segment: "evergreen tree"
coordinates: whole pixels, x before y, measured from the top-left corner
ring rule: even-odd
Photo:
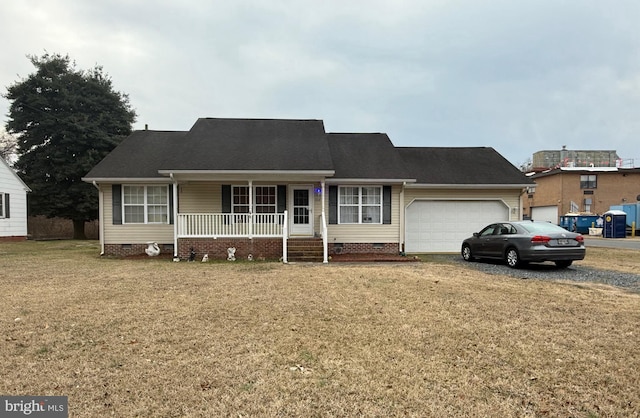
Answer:
[[[84,175],[131,132],[136,113],[130,106],[128,96],[113,89],[112,81],[100,66],[84,71],[78,69],[68,56],[45,54],[41,57],[27,56],[37,71],[8,87],[5,97],[11,102],[6,127],[8,132],[17,135],[18,140],[16,168],[20,176],[32,190],[28,197],[29,215],[41,215],[71,219],[74,226],[74,239],[84,239],[84,223],[98,218],[97,191],[93,186],[80,181]]]

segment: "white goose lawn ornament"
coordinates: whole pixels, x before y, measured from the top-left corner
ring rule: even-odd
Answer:
[[[147,246],[148,246],[145,250],[146,254],[151,257],[160,255],[160,249],[157,243],[155,242],[147,242]]]

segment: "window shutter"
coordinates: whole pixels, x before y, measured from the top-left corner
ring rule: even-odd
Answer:
[[[122,185],[118,184],[112,184],[112,221],[114,225],[120,225],[123,223],[122,216]]]
[[[222,185],[222,212],[225,213],[231,213],[231,202],[232,198],[231,193],[231,185]]]
[[[286,209],[286,194],[287,190],[286,185],[278,185],[277,188],[277,213],[283,213]]]
[[[8,193],[4,195],[5,199],[4,205],[5,207],[5,218],[10,218],[10,196]],[[1,216],[1,212],[0,214]]]
[[[383,186],[383,224],[391,224],[391,190],[391,186]]]
[[[174,212],[173,208],[174,202],[173,193],[173,189],[174,185],[170,184],[168,188],[168,209],[169,213],[168,214],[169,224],[173,224],[174,223],[174,219],[173,212]]]
[[[329,224],[338,224],[338,186],[329,186]]]

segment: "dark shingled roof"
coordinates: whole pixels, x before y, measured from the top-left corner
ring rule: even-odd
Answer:
[[[233,119],[201,118],[194,125],[185,138],[180,147],[173,151],[177,155],[170,166],[161,167],[170,170],[332,170],[333,168],[322,120]]]
[[[333,178],[344,179],[398,180],[427,184],[452,185],[460,184],[497,185],[512,185],[533,184],[533,182],[492,148],[483,147],[469,148],[454,148],[394,147],[388,136],[382,133],[326,133],[322,120],[234,119],[202,118],[187,132],[165,131],[135,131],[100,162],[84,177],[88,181],[95,179],[143,179],[164,178],[157,171],[199,170],[284,171],[335,171]]]
[[[334,178],[351,179],[400,179],[405,180],[416,179],[414,175],[407,170],[403,161],[387,135],[382,133],[332,133],[327,135],[329,140],[329,146],[335,170]]]
[[[445,184],[458,185],[467,184],[490,185],[512,185],[533,184],[533,181],[526,176],[491,147],[399,147],[397,149],[409,170],[416,178],[418,184]]]
[[[145,131],[135,131],[120,144],[91,170],[85,177],[90,179],[97,178],[148,178],[163,177],[157,171],[166,165],[172,164],[171,160],[174,156],[173,150],[180,147],[187,132],[163,131]]]

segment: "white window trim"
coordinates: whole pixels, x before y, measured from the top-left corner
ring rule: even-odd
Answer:
[[[233,185],[231,192],[231,213],[234,214],[244,215],[252,212],[252,208],[250,206],[250,198],[249,194],[251,193],[249,185]],[[237,204],[233,201],[236,194],[236,190],[242,188],[247,188],[248,192],[247,198],[248,200],[246,204]],[[248,212],[236,212],[236,207],[240,207],[240,206],[244,207],[248,207]]]
[[[346,186],[338,186],[337,209],[337,217],[338,224],[347,225],[379,225],[383,224],[383,215],[384,196],[383,187],[378,185],[350,185]],[[340,202],[341,192],[345,188],[358,188],[358,204],[343,204]],[[379,204],[363,204],[363,196],[362,192],[363,188],[377,188],[379,191],[380,200]],[[357,206],[358,210],[358,222],[341,222],[341,211],[343,206],[346,207],[353,207]],[[379,212],[379,222],[363,222],[363,207],[376,207],[377,205]]]
[[[165,185],[130,184],[122,186],[122,195],[121,199],[122,205],[122,223],[130,225],[144,225],[142,224],[161,225],[170,224],[171,215],[169,212],[169,192],[170,194],[169,186]],[[127,187],[144,187],[144,204],[129,204],[125,203],[125,191]],[[165,204],[148,204],[148,187],[165,187],[167,192],[166,195],[166,200]],[[150,206],[166,206],[166,214],[167,218],[165,222],[150,222],[148,219],[148,210]],[[127,222],[126,217],[125,208],[127,207],[142,206],[143,208],[144,222]]]

